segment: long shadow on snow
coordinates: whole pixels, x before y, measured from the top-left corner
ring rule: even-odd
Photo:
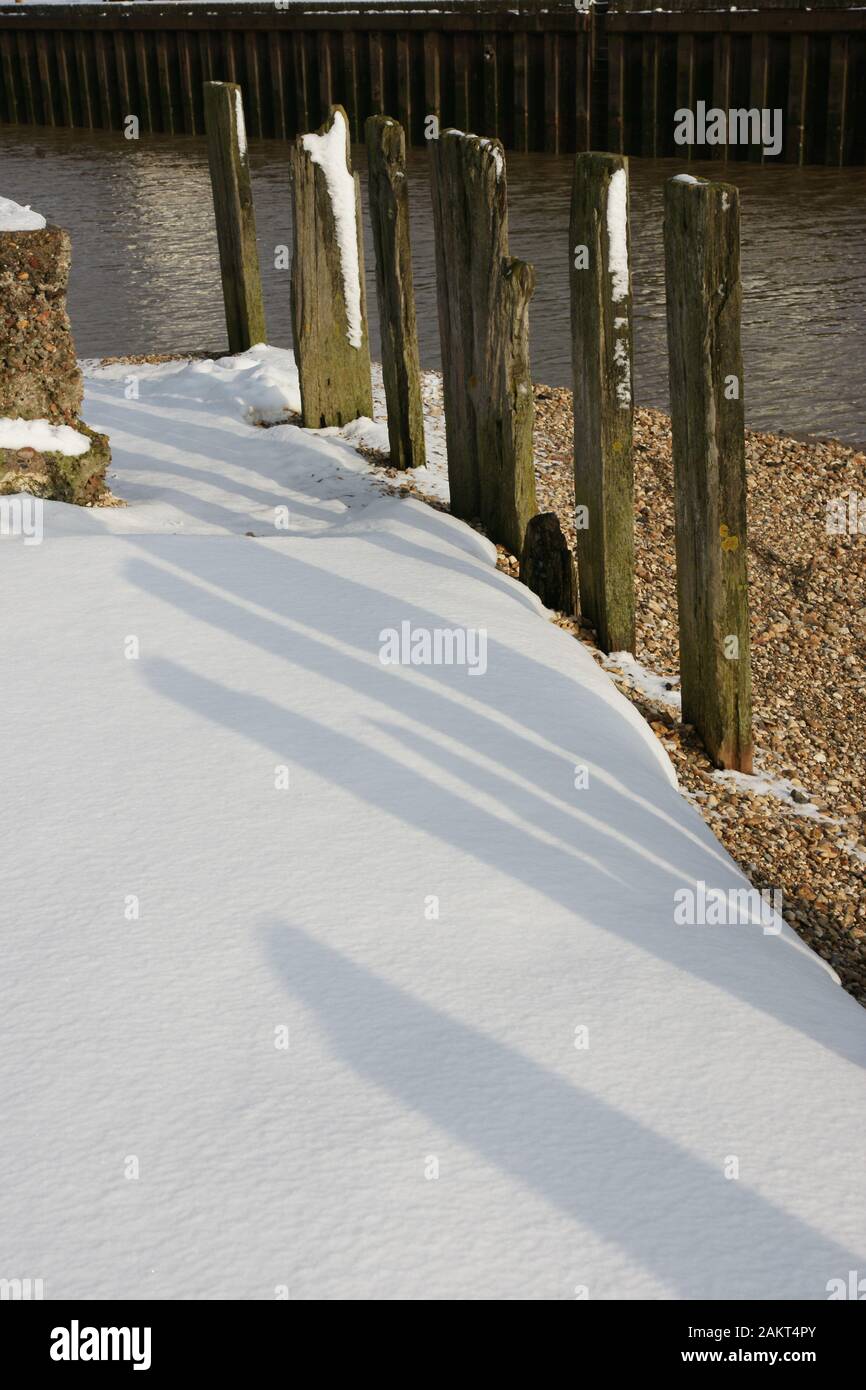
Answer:
[[[294,926],[277,920],[262,927],[265,956],[289,993],[316,1012],[341,1062],[479,1154],[485,1161],[534,1190],[565,1215],[614,1242],[688,1298],[824,1298],[827,1279],[861,1266],[861,1258],[739,1182],[727,1182],[717,1170],[598,1098],[540,1066],[529,1057],[417,999]],[[768,1287],[766,1252],[772,1251],[772,1287]],[[731,1288],[730,1266],[738,1270],[737,1286]]]

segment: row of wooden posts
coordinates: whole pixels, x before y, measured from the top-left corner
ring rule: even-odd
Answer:
[[[739,209],[737,188],[683,176],[668,181],[665,198],[665,249],[674,477],[682,714],[696,728],[716,765],[751,772],[752,751],[744,426],[740,329]],[[538,546],[565,545],[550,517],[537,517],[533,456],[533,398],[529,359],[528,309],[535,283],[533,267],[509,256],[504,153],[498,141],[446,130],[429,142],[451,510],[521,557],[526,573],[539,570]],[[582,152],[576,159],[570,228],[570,276],[574,390],[575,526],[580,609],[605,651],[635,650],[632,329],[628,161],[620,155]],[[304,426],[339,425],[372,411],[358,175],[352,173],[349,124],[337,105],[319,132],[297,137],[291,152],[293,211],[292,324]],[[424,464],[424,436],[410,243],[404,131],[397,121],[375,115],[366,122],[370,201],[391,464],[402,469]],[[266,337],[241,93],[234,83],[206,83],[205,113],[230,349],[241,352]],[[546,560],[562,573],[562,554]]]

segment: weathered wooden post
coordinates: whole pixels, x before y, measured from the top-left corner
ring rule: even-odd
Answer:
[[[600,647],[605,651],[634,650],[634,552],[632,351],[628,162],[618,154],[578,153],[575,164],[570,229],[570,262],[574,429],[575,520],[581,610],[596,631]]]
[[[673,448],[681,684],[683,719],[695,725],[715,765],[751,772],[753,758],[747,558],[746,490],[742,356],[740,342],[741,284],[740,280],[738,191],[735,186],[678,176],[666,184],[664,227],[668,338]]]
[[[267,338],[256,239],[256,232],[241,89],[236,83],[206,82],[204,86],[204,111],[229,346],[231,352],[241,352]]]
[[[382,351],[383,379],[386,399],[391,463],[400,470],[425,465],[425,447],[409,224],[408,187],[405,172],[405,135],[401,125],[387,116],[370,116],[365,128],[368,157],[368,192],[376,260],[376,277]]]
[[[327,120],[317,133],[297,136],[291,155],[293,211],[292,316],[294,347],[298,366],[304,426],[315,428],[342,424],[360,416],[372,416],[372,388],[366,312],[359,180],[352,172],[347,114],[341,106],[332,106]]]
[[[577,595],[573,558],[563,534],[558,516],[553,512],[534,515],[527,524],[519,571],[519,580],[536,593],[546,607],[571,615],[576,613]]]
[[[430,145],[439,317],[451,508],[460,518],[481,520],[491,538],[519,556],[527,523],[537,510],[532,449],[533,402],[528,343],[528,307],[535,281],[532,267],[509,256],[504,154],[500,142],[447,129]]]

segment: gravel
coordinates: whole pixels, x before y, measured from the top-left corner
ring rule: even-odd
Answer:
[[[863,534],[827,534],[826,503],[853,492],[866,500],[866,454],[837,442],[746,431],[749,508],[749,544],[755,777],[719,773],[712,767],[692,727],[682,723],[678,708],[678,633],[670,419],[659,411],[638,408],[635,414],[636,660],[662,681],[638,680],[624,663],[612,663],[595,647],[593,630],[571,616],[559,615],[554,620],[587,646],[650,725],[672,759],[682,789],[756,888],[782,891],[783,916],[797,933],[837,971],[845,988],[866,1007],[866,557],[866,519]],[[571,393],[565,388],[536,387],[535,456],[539,511],[556,511],[569,544],[574,548]],[[387,469],[398,492],[421,492],[410,479]],[[499,548],[499,567],[517,577],[517,558]]]

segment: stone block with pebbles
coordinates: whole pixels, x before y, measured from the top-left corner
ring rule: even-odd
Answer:
[[[105,475],[111,456],[107,437],[88,428],[79,417],[84,392],[66,308],[66,294],[72,246],[67,231],[47,227],[40,215],[0,198],[0,494],[27,492],[48,499],[84,504],[98,500],[106,490]]]

